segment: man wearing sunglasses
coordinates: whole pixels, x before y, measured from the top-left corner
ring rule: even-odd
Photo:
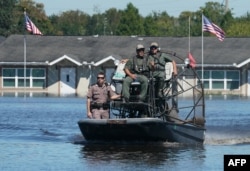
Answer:
[[[152,42],[150,46],[149,57],[149,62],[150,70],[154,71],[153,72],[153,77],[155,78],[156,82],[155,86],[156,94],[157,97],[162,98],[163,96],[163,89],[165,82],[164,83],[165,77],[165,65],[167,62],[171,62],[173,66],[173,75],[176,76],[177,74],[177,69],[175,61],[171,59],[171,57],[165,53],[160,52],[159,47],[157,42]]]
[[[123,85],[122,92],[123,97],[126,102],[129,102],[130,94],[129,90],[130,86],[133,81],[137,81],[140,82],[141,90],[138,99],[139,102],[141,102],[145,101],[147,93],[148,83],[148,78],[145,76],[149,71],[147,63],[147,58],[144,54],[144,50],[145,50],[144,46],[140,44],[139,43],[136,47],[136,56],[133,57],[129,59],[125,65],[124,70],[125,74],[126,72],[126,77],[123,81]]]
[[[88,118],[93,119],[108,119],[109,117],[109,105],[110,107],[109,101],[115,99],[120,98],[120,95],[118,95],[113,91],[111,87],[105,80],[105,75],[103,72],[99,72],[97,78],[97,83],[89,87],[87,97],[87,114]]]

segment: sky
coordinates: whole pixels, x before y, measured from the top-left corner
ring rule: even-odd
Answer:
[[[46,14],[48,16],[55,14],[57,15],[63,12],[71,10],[79,10],[84,12],[90,15],[97,13],[103,13],[107,10],[113,7],[119,9],[124,10],[129,2],[130,2],[138,9],[140,14],[145,17],[146,16],[153,12],[161,12],[165,11],[171,16],[178,17],[182,11],[189,11],[194,12],[200,9],[200,7],[204,7],[206,2],[217,2],[225,5],[225,0],[129,0],[71,0],[33,0],[34,2],[39,3],[43,3]],[[248,12],[250,12],[250,4],[249,0],[228,0],[229,7],[232,11],[235,17],[243,16]]]

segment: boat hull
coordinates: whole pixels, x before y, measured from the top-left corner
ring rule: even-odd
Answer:
[[[81,120],[77,123],[83,135],[87,141],[163,141],[183,143],[203,143],[205,130],[204,128],[198,127],[188,124],[170,122],[166,122],[158,118],[128,118],[124,119],[91,119]]]

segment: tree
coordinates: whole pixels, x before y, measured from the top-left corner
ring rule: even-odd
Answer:
[[[158,14],[155,12],[153,12],[153,13],[147,16],[146,17],[144,20],[144,25],[145,35],[148,36],[158,35],[159,34],[158,31],[158,25],[157,27],[156,22],[158,18]]]
[[[75,35],[93,35],[97,34],[102,35],[128,35],[163,36],[188,36],[189,16],[190,18],[191,32],[191,36],[201,36],[202,32],[202,13],[211,20],[211,21],[220,27],[225,31],[227,37],[243,37],[250,36],[249,28],[250,24],[249,12],[244,16],[237,18],[233,18],[231,10],[225,10],[224,6],[217,2],[208,2],[197,11],[193,12],[189,11],[183,11],[178,18],[173,17],[168,15],[166,11],[160,13],[154,12],[144,17],[139,14],[139,10],[131,3],[127,4],[126,10],[118,10],[115,8],[111,8],[103,13],[96,7],[96,13],[91,16],[81,11],[67,11],[60,14],[47,17],[42,3],[37,3],[32,0],[0,0],[0,35],[4,36],[8,36],[12,34],[29,34],[25,32],[24,11],[25,9],[28,16],[44,35],[66,35],[70,36]],[[210,33],[204,33],[204,36],[210,36]]]
[[[51,33],[55,35],[62,36],[63,35],[63,31],[59,29],[61,28],[58,26],[60,17],[58,15],[54,15],[54,14],[50,16],[49,15],[49,19],[53,27],[51,28],[53,28],[51,32]]]
[[[94,14],[93,16],[89,18],[89,21],[87,27],[87,34],[90,35],[95,35],[99,34],[98,35],[103,33],[103,17],[104,19],[103,14],[102,16],[99,12],[98,14]]]
[[[227,36],[234,37],[250,37],[250,31],[249,33],[250,23],[250,15],[248,12],[246,15],[239,18],[237,18],[231,22],[230,26],[227,29]]]
[[[0,35],[7,36],[13,33],[11,31],[14,26],[12,23],[13,23],[14,16],[13,15],[15,4],[18,2],[15,0],[0,0]]]
[[[12,34],[24,34],[25,29],[24,16],[24,10],[32,21],[39,29],[44,35],[48,33],[51,33],[53,29],[49,19],[48,18],[45,13],[44,9],[44,5],[41,3],[35,3],[34,1],[30,0],[19,0],[15,6],[14,14],[13,15],[15,19],[13,22],[14,28],[13,26]]]
[[[173,36],[174,34],[174,28],[176,23],[174,22],[174,18],[169,16],[166,12],[161,12],[163,13],[159,14],[158,19],[156,21],[156,26],[158,29],[158,35],[156,36]]]
[[[68,35],[66,36],[86,35],[87,31],[87,27],[88,21],[89,16],[86,14],[78,10],[75,11],[71,10],[72,11],[67,11],[62,13],[59,17],[54,16],[50,19],[53,19],[54,31],[57,35]]]
[[[119,35],[143,35],[145,34],[143,24],[143,18],[139,13],[138,9],[134,7],[132,3],[130,3],[126,6],[128,7],[122,12],[121,17],[120,23],[116,32]]]
[[[194,19],[193,21],[194,16],[192,12],[187,11],[183,11],[185,12],[182,12],[176,22],[179,24],[177,26],[176,24],[174,35],[182,36],[186,37],[184,36],[189,36],[189,23],[190,25],[190,35],[195,31],[193,25],[194,27]],[[190,24],[189,22],[190,19]]]
[[[115,35],[117,31],[119,23],[120,23],[121,17],[122,12],[117,10],[118,9],[112,8],[108,10],[107,10],[104,15],[105,15],[105,16],[107,20],[107,26],[106,24],[107,29],[106,29],[108,33],[109,36],[109,34],[111,35]]]

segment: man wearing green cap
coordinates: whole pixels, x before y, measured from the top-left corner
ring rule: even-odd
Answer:
[[[149,66],[150,68],[153,72],[153,76],[156,80],[156,84],[155,86],[156,92],[156,96],[160,98],[164,97],[163,96],[163,91],[165,76],[165,64],[168,62],[172,62],[173,68],[173,75],[176,76],[177,74],[177,69],[175,61],[171,59],[171,57],[165,53],[160,52],[159,47],[157,42],[152,42],[150,46],[149,56],[148,58],[149,62]]]
[[[139,102],[141,102],[145,101],[147,93],[148,83],[148,78],[145,76],[149,71],[147,63],[147,58],[144,54],[144,50],[145,50],[144,46],[140,44],[139,43],[136,47],[136,56],[135,56],[128,60],[126,64],[125,63],[124,72],[126,73],[126,77],[123,81],[123,87],[122,94],[124,98],[125,101],[128,102],[130,97],[130,93],[129,90],[130,86],[133,81],[137,81],[140,82],[141,90],[139,96]]]

